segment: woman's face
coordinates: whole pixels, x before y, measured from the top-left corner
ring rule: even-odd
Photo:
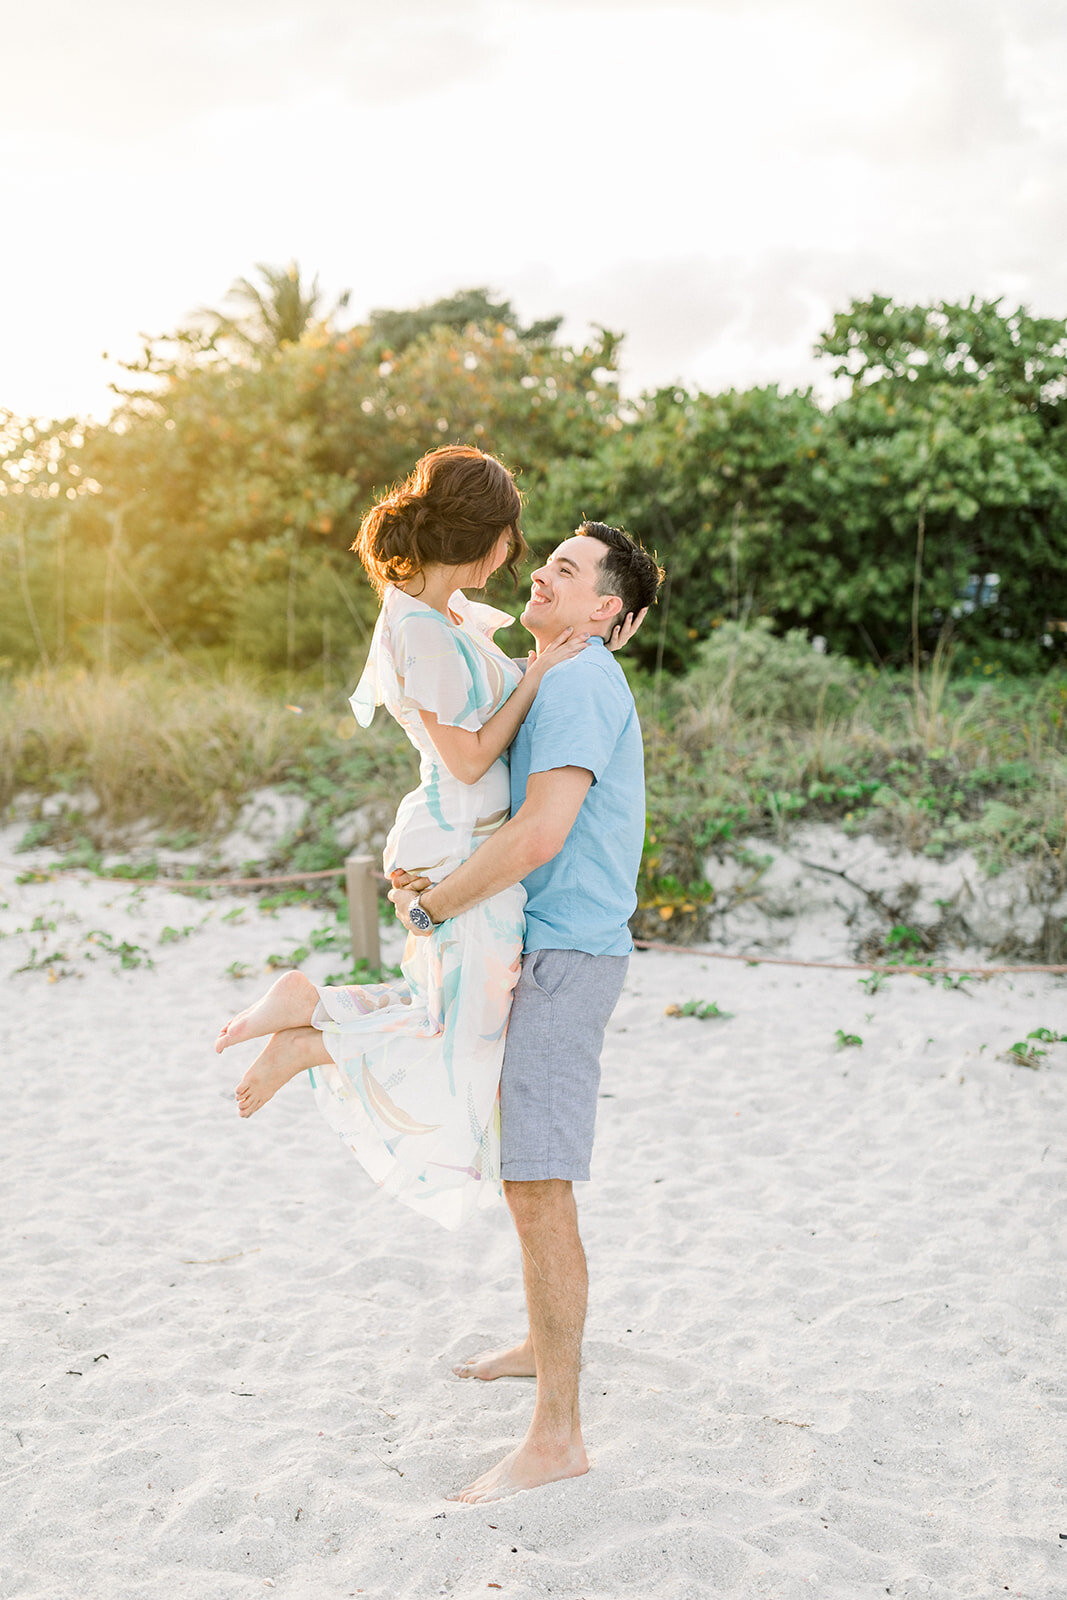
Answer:
[[[480,580],[480,585],[488,581],[488,578],[504,564],[508,557],[512,531],[510,527],[503,530],[487,558]]]

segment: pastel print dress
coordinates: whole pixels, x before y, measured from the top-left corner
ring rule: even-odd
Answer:
[[[408,936],[400,981],[357,987],[322,987],[312,1024],[320,1028],[332,1062],[310,1074],[319,1108],[376,1182],[386,1191],[449,1228],[459,1227],[475,1210],[499,1199],[499,1077],[512,991],[520,971],[525,893],[518,884],[435,929],[429,937]],[[391,585],[385,591],[367,665],[351,703],[360,725],[369,726],[377,704],[385,704],[420,754],[420,786],[402,800],[383,855],[386,874],[400,866],[438,881],[465,860],[509,815],[509,775],[506,754],[475,784],[465,785],[449,773],[423,727],[421,711],[430,711],[443,723],[475,731],[504,703],[522,676],[519,668],[494,644],[491,631],[513,619],[456,591],[448,604],[459,624]]]

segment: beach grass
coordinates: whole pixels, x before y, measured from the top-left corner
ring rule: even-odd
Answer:
[[[641,886],[642,903],[665,919],[700,926],[704,860],[710,851],[735,855],[742,840],[768,838],[784,844],[791,826],[800,821],[833,821],[849,832],[865,832],[935,858],[968,848],[991,875],[1023,859],[1045,887],[1067,887],[1067,682],[1063,674],[1017,679],[981,659],[954,662],[940,653],[919,673],[866,670],[815,655],[799,638],[771,641],[771,649],[739,673],[737,637],[708,644],[690,676],[665,686],[645,677],[634,683],[646,733],[649,823]]]
[[[979,661],[958,663],[952,672],[936,660],[920,674],[867,671],[777,650],[739,672],[726,638],[681,681],[631,673],[647,742],[648,832],[640,893],[644,904],[678,917],[678,930],[708,896],[702,865],[709,851],[735,853],[750,838],[782,838],[798,820],[833,820],[848,830],[872,832],[934,857],[971,847],[990,873],[1022,859],[1064,882],[1067,827],[1067,678],[1011,678]],[[19,797],[27,842],[77,849],[121,848],[125,830],[150,823],[176,846],[208,839],[231,823],[244,797],[267,784],[290,788],[309,801],[306,824],[286,845],[286,860],[299,871],[337,863],[341,853],[331,826],[341,815],[367,805],[387,822],[400,796],[417,782],[416,753],[384,713],[365,731],[356,727],[343,692],[230,665],[218,670],[174,662],[130,666],[119,672],[46,669],[8,681],[0,698],[0,806]],[[64,808],[41,816],[39,800],[60,792],[70,797]]]
[[[366,734],[357,728],[342,695],[273,680],[247,668],[189,674],[170,664],[132,666],[115,674],[83,669],[41,671],[13,680],[0,700],[0,804],[8,805],[15,795],[67,793],[73,799],[56,826],[79,826],[94,837],[119,836],[125,826],[146,820],[175,830],[191,843],[227,825],[247,794],[268,784],[294,784],[319,803],[329,798],[347,810],[414,774],[414,756],[402,735],[383,716]]]

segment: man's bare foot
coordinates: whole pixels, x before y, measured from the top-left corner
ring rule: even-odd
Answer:
[[[300,1073],[318,1065],[323,1065],[330,1059],[319,1030],[308,1027],[285,1030],[274,1035],[248,1070],[234,1092],[241,1117],[248,1117],[263,1106],[282,1086]]]
[[[281,974],[268,991],[259,1000],[236,1016],[221,1029],[215,1044],[217,1054],[234,1044],[253,1038],[262,1037],[309,1024],[319,997],[316,987],[299,971],[293,970]]]
[[[536,1377],[536,1366],[531,1342],[528,1337],[523,1343],[504,1350],[486,1351],[458,1363],[451,1369],[459,1378],[476,1378],[485,1381],[492,1381],[501,1377]]]
[[[445,1497],[451,1500],[474,1504],[501,1500],[522,1491],[586,1473],[589,1465],[580,1434],[565,1443],[551,1445],[534,1443],[529,1437],[497,1465],[462,1489]]]

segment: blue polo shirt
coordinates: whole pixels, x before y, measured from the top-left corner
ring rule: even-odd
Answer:
[[[590,770],[594,780],[565,843],[557,856],[522,880],[527,893],[525,950],[574,949],[594,954],[627,955],[633,948],[627,923],[637,904],[635,889],[643,845],[645,820],[642,736],[632,695],[622,670],[600,638],[593,638],[583,652],[548,671],[510,749],[511,809],[514,816],[524,801],[530,775],[570,766]]]

